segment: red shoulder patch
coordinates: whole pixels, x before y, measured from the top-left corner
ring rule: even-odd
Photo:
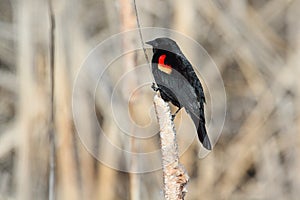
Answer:
[[[164,54],[160,56],[158,62],[159,65],[161,65],[166,68],[173,68],[169,65],[165,64],[166,55]]]
[[[165,64],[166,55],[164,54],[160,56],[158,60],[158,69],[163,72],[169,74],[171,74],[172,70],[172,69],[171,65],[169,65]]]

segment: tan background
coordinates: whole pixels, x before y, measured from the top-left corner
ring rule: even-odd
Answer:
[[[196,145],[192,145],[181,158],[191,177],[188,187],[187,199],[298,199],[300,194],[300,44],[300,0],[231,0],[221,1],[171,0],[167,1],[157,0],[145,1],[137,0],[142,26],[156,26],[174,29],[187,35],[202,44],[215,61],[222,75],[227,95],[227,116],[222,134],[212,153],[204,159],[198,160],[196,153]],[[91,49],[97,44],[113,34],[136,27],[132,4],[131,0],[88,0],[52,1],[56,24],[54,32],[55,36],[54,112],[55,156],[51,157],[51,142],[49,138],[51,113],[50,36],[49,3],[44,0],[0,0],[0,7],[0,199],[48,199],[49,191],[58,199],[162,199],[162,179],[160,171],[143,174],[131,174],[114,170],[100,163],[89,154],[76,135],[72,118],[71,101],[73,81],[80,64]],[[152,102],[153,94],[150,90],[143,95],[139,95],[137,100],[128,103],[135,119],[149,120],[144,112]],[[104,91],[101,98],[97,103],[96,108],[99,121],[107,132],[118,137],[119,131],[110,125],[111,121],[109,113],[105,108],[108,97]],[[137,56],[129,54],[126,62],[117,70],[111,72],[112,79],[101,87],[108,89],[118,76],[131,68],[134,62],[145,63],[144,58],[141,52]],[[85,115],[84,105],[88,103],[90,93],[83,97],[83,108],[82,121],[85,125],[87,137],[98,144],[100,149],[106,148],[93,136],[94,126]],[[51,158],[55,160],[55,173],[54,188],[49,190],[49,179]],[[128,83],[128,87],[133,87],[141,76],[132,77],[133,82]],[[105,153],[122,163],[122,158]],[[150,143],[149,149],[158,144]],[[122,141],[124,146],[128,145],[126,141]],[[131,45],[129,41],[123,45]],[[187,55],[195,53],[191,50]]]

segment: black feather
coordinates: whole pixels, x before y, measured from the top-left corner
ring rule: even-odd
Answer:
[[[153,49],[152,68],[152,72],[159,89],[161,96],[166,102],[170,102],[174,105],[180,108],[184,107],[186,111],[191,117],[197,129],[198,137],[200,141],[206,149],[211,150],[212,147],[207,133],[206,131],[205,122],[204,108],[205,98],[202,85],[195,72],[190,62],[186,58],[180,49],[176,42],[168,38],[158,38],[154,40],[146,43],[152,45]],[[159,59],[161,55],[165,55],[164,64],[172,67],[172,72],[169,74],[159,70],[158,65]]]

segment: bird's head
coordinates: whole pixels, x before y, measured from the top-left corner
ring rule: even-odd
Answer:
[[[169,38],[164,37],[160,38],[157,38],[153,40],[145,42],[147,43],[145,44],[151,45],[153,48],[153,52],[154,52],[159,49],[169,51],[175,53],[175,54],[180,52],[180,50],[177,44],[174,40],[173,40]]]

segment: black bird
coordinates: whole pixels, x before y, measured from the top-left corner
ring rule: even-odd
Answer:
[[[204,109],[205,98],[202,86],[191,64],[184,55],[175,41],[169,38],[157,38],[153,40],[145,43],[153,46],[152,68],[152,72],[157,85],[157,88],[153,82],[152,88],[156,91],[160,91],[161,96],[164,101],[170,102],[178,108],[178,109],[173,116],[173,119],[178,112],[183,106],[190,116],[196,127],[199,139],[206,149],[211,150],[211,144],[206,131]]]

